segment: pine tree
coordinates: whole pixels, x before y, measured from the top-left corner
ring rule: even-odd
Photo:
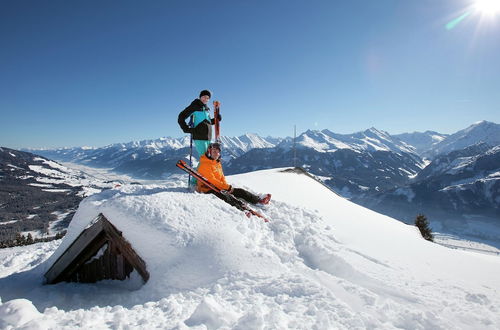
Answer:
[[[20,233],[18,233],[20,232],[16,233],[16,239],[15,237],[16,244],[17,246],[21,246],[25,245],[26,237]]]
[[[418,228],[423,238],[429,241],[433,242],[434,238],[433,233],[432,235],[432,230],[429,226],[429,223],[427,219],[424,214],[418,214],[415,220],[415,224]]]
[[[27,245],[35,243],[34,242],[33,238],[31,234],[32,233],[28,233],[25,244]]]

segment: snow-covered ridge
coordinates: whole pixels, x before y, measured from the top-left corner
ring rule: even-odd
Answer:
[[[373,127],[364,131],[348,134],[337,134],[327,129],[320,131],[309,130],[299,135],[296,142],[302,147],[309,147],[322,152],[334,151],[340,149],[350,149],[360,151],[373,151],[377,150],[423,154],[425,156],[433,156],[464,148],[482,142],[494,146],[500,144],[500,125],[486,121],[481,121],[451,135],[443,134],[433,131],[406,133],[393,135]],[[113,150],[123,152],[128,151],[132,152],[143,149],[146,154],[153,155],[170,150],[178,150],[189,146],[189,136],[184,136],[179,138],[165,137],[152,140],[133,141],[125,143],[114,143],[101,148],[91,147],[85,147],[49,149],[31,149],[27,151],[46,153],[50,152],[69,157],[75,160],[82,159],[90,154]],[[238,155],[254,148],[291,147],[294,139],[288,138],[261,137],[256,134],[249,133],[236,137],[221,136],[221,139],[231,154]]]
[[[220,137],[225,149],[226,148],[232,149],[236,148],[241,150],[244,152],[254,148],[271,148],[276,145],[268,141],[267,139],[263,138],[256,134],[249,133],[238,137],[234,137],[232,138],[225,136]]]
[[[40,151],[52,151],[61,153],[65,153],[78,151],[85,152],[90,152],[98,150],[104,150],[115,149],[123,151],[128,150],[144,148],[149,150],[154,153],[161,152],[167,150],[174,150],[189,147],[190,143],[190,138],[186,135],[178,138],[168,137],[162,137],[157,139],[153,139],[136,141],[132,141],[124,143],[115,143],[100,147],[65,147],[53,149],[46,148],[30,149],[26,149],[33,152]],[[237,137],[221,136],[221,141],[228,147],[236,147],[244,150],[248,150],[252,148],[266,148],[275,146],[275,141],[280,141],[280,138],[269,137],[265,138],[253,133],[248,133]]]
[[[272,192],[274,201],[263,210],[272,221],[266,224],[258,218],[246,218],[241,212],[218,200],[215,196],[186,193],[183,189],[154,186],[128,186],[94,195],[82,203],[57,251],[44,263],[34,268],[25,265],[37,265],[57,248],[52,244],[0,254],[3,266],[0,270],[1,299],[0,318],[13,327],[45,326],[55,328],[73,327],[210,328],[226,328],[245,329],[254,327],[279,329],[294,328],[346,329],[383,328],[466,328],[497,329],[500,324],[498,306],[500,302],[500,258],[449,249],[423,240],[416,229],[347,201],[306,175],[268,170],[228,177],[230,183],[260,192]],[[133,280],[126,283],[105,282],[88,285],[62,283],[54,286],[41,286],[42,274],[92,219],[101,212],[119,229],[146,263],[151,276],[147,283],[139,288]],[[20,275],[16,269],[24,269]]]
[[[484,176],[488,172],[500,168],[500,164],[496,163],[495,160],[500,151],[500,146],[490,147],[486,144],[482,143],[462,150],[452,152],[435,158],[432,163],[419,174],[419,177],[423,178],[443,176],[451,176],[466,172],[470,175]]]
[[[170,162],[183,157],[189,153],[188,149],[190,145],[190,139],[187,135],[180,138],[165,137],[153,140],[134,141],[126,143],[118,143],[99,148],[86,149],[80,148],[63,148],[51,150],[30,150],[45,157],[59,161],[76,163],[91,166],[105,168],[111,168],[120,173],[125,173],[136,177],[147,178],[157,178],[161,177],[163,171],[161,170],[163,161]],[[230,137],[222,136],[221,138],[224,144],[223,155],[224,159],[232,159],[240,156],[251,149],[258,148],[272,148],[281,139],[269,138],[262,138],[255,134],[247,134],[237,137]]]
[[[433,148],[426,154],[432,157],[437,155],[451,152],[455,150],[460,150],[479,143],[484,143],[492,147],[495,146],[500,145],[500,124],[486,121],[481,121],[472,125],[449,136],[433,146]]]
[[[415,148],[404,142],[390,136],[390,134],[372,127],[364,131],[351,134],[337,134],[326,129],[321,131],[313,130],[309,130],[298,136],[296,142],[299,147],[311,148],[319,152],[332,152],[341,149],[350,149],[357,152],[370,151],[391,151],[399,154],[400,152],[411,153],[415,153]],[[293,140],[286,140],[279,145],[280,147],[289,148],[293,146]]]

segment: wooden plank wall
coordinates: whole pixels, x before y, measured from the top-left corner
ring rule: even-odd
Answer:
[[[80,266],[72,275],[69,281],[76,282],[92,283],[106,279],[119,280],[124,280],[129,277],[134,268],[122,255],[113,242],[107,240],[107,247],[104,253],[100,258],[92,260]]]
[[[80,235],[54,264],[45,275],[49,284],[57,283],[63,281],[93,283],[104,279],[123,280],[129,277],[132,271],[136,269],[146,283],[149,279],[149,273],[147,270],[145,262],[136,253],[129,242],[123,237],[121,232],[107,220],[105,216],[100,214],[97,221],[91,227],[86,229]],[[107,246],[103,254],[97,258],[96,255],[107,243]]]

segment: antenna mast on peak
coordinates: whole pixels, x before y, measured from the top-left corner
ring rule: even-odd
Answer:
[[[294,133],[293,150],[293,165],[295,169],[296,167],[296,125],[294,125]]]

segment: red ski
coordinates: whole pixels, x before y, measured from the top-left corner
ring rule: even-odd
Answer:
[[[220,142],[220,123],[218,117],[219,119],[220,109],[220,103],[219,101],[215,101],[213,102],[214,106],[214,118],[215,124],[214,122],[215,128],[215,140],[218,142]]]
[[[213,184],[211,182],[190,166],[183,160],[179,160],[176,165],[178,167],[202,182],[211,189],[223,195],[233,202],[237,208],[244,212],[248,215],[253,215],[262,218],[266,222],[270,222],[265,216],[249,207],[246,203],[232,195],[228,191],[220,189]]]

